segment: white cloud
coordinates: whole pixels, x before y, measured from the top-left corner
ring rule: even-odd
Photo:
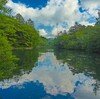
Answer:
[[[88,8],[91,9],[100,7],[100,0],[81,0],[81,2],[84,7],[84,8]]]
[[[41,9],[35,9],[31,7],[27,7],[26,5],[19,3],[15,3],[10,0],[9,1],[7,4],[7,6],[12,8],[13,10],[13,14],[14,16],[17,12],[18,13],[22,14],[25,19],[31,18],[34,22],[37,27],[40,24],[42,24],[46,26],[52,26],[54,27],[51,34],[55,35],[56,33],[57,35],[57,31],[55,34],[54,30],[55,32],[58,26],[59,27],[63,29],[67,29],[73,25],[77,21],[81,23],[84,23],[86,25],[91,24],[86,20],[88,19],[92,16],[98,17],[97,16],[97,10],[94,10],[100,6],[100,0],[81,0],[81,6],[86,9],[89,9],[88,12],[81,13],[79,10],[80,5],[78,4],[78,0],[49,0],[46,7],[44,7]],[[65,27],[63,27],[63,23],[66,23]],[[47,32],[46,29],[45,31]],[[43,33],[43,30],[42,31]]]
[[[62,31],[66,30],[67,32],[66,28],[64,28],[61,26],[57,27],[54,27],[52,31],[52,35],[55,36],[59,35],[57,34],[60,33]]]
[[[38,9],[34,9],[30,7],[30,8],[23,4],[19,3],[15,3],[10,0],[9,1],[6,5],[7,6],[11,8],[12,8],[12,14],[15,15],[18,13],[22,14],[22,15],[25,19],[32,18],[32,19],[38,16],[35,15],[37,15]]]
[[[82,7],[85,9],[88,9],[88,13],[89,13],[94,16],[97,17],[98,17],[98,13],[97,15],[98,10],[95,9],[99,9],[100,11],[100,0],[81,0]]]
[[[39,33],[40,35],[45,37],[47,34],[47,32],[43,29],[39,29]]]
[[[11,1],[8,2],[7,5],[8,6],[12,8],[13,8],[13,12],[14,14],[17,13],[21,13],[24,17],[25,19],[30,18],[32,18],[35,22],[36,23],[41,23],[45,25],[50,25],[55,27],[57,23],[58,24],[61,24],[61,26],[63,22],[69,23],[68,24],[69,26],[73,25],[76,20],[77,22],[77,20],[80,15],[80,11],[78,14],[78,9],[77,5],[78,7],[77,1],[73,0],[71,0],[73,3],[70,2],[70,0],[64,0],[66,1],[58,0],[59,1],[49,0],[51,1],[47,3],[49,4],[44,8],[43,7],[40,11],[39,9],[28,8],[24,5],[19,3],[19,4],[14,3]]]
[[[81,21],[83,22],[80,22],[80,24],[87,26],[89,25],[94,26],[94,23],[90,23],[85,21]]]

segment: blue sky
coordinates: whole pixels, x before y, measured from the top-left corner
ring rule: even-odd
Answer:
[[[28,20],[30,17],[34,22],[36,30],[37,28],[40,32],[40,35],[48,37],[52,37],[56,36],[59,31],[62,31],[67,30],[77,22],[83,25],[91,25],[95,24],[96,20],[96,19],[98,16],[98,9],[100,9],[100,0],[9,0],[9,3],[8,1],[7,6],[13,9],[12,15],[14,16],[15,15],[18,13],[19,13],[23,16],[25,20]]]
[[[49,0],[11,0],[16,3],[20,2],[34,8],[41,8],[46,6],[47,5],[47,1]]]

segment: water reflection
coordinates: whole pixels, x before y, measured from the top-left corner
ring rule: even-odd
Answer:
[[[15,61],[10,60],[6,61],[8,60],[2,62],[2,59],[0,59],[0,81],[4,80],[2,79],[7,79],[13,77],[13,75],[15,71],[16,69],[17,71],[17,65]],[[15,72],[15,74],[16,74],[16,73]],[[0,97],[0,99],[1,99],[1,98]]]
[[[88,57],[88,60],[86,63],[84,60],[86,60],[87,58],[85,55],[85,54],[79,54],[78,53],[74,55],[74,53],[70,52],[71,53],[66,52],[66,54],[63,50],[63,52],[55,52],[55,55],[54,52],[41,52],[39,55],[38,60],[39,61],[35,62],[35,66],[32,70],[28,70],[31,72],[25,72],[25,69],[21,76],[15,76],[11,79],[2,81],[0,83],[0,94],[3,98],[4,99],[91,99],[100,99],[100,93],[99,86],[100,82],[99,81],[99,77],[95,75],[95,77],[92,73],[96,74],[98,75],[95,70],[95,67],[91,67],[94,69],[87,69],[90,67],[86,67],[93,61],[91,59],[90,62]],[[95,63],[99,64],[98,61]],[[87,75],[85,75],[86,73],[87,70]],[[82,60],[80,56],[82,56]],[[79,58],[77,59],[76,59],[77,57]],[[83,55],[84,55],[84,59],[83,56]],[[86,64],[87,63],[88,63],[88,65]],[[93,66],[93,62],[92,65]],[[75,62],[74,60],[75,59]],[[79,59],[81,60],[78,60]],[[23,62],[24,64],[24,61]],[[92,75],[89,75],[90,74]]]
[[[95,80],[96,79],[100,80],[100,55],[96,54],[93,54],[92,52],[92,54],[84,52],[77,51],[73,51],[59,50],[60,51],[55,51],[55,55],[56,55],[58,60],[62,60],[63,63],[67,62],[70,68],[74,74],[79,73],[83,73],[87,75],[93,76]]]
[[[15,75],[22,75],[23,71],[22,73],[21,70],[27,72],[25,71],[30,72],[31,71],[35,63],[38,59],[39,54],[38,51],[39,50],[14,50],[14,52],[16,55],[18,59],[19,60],[13,61],[14,60],[2,61],[0,58],[0,81],[2,81],[2,80],[11,78]]]

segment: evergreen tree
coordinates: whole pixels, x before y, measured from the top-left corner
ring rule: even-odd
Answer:
[[[19,12],[15,17],[19,22],[24,23],[25,23],[25,21],[23,17]]]
[[[69,34],[73,34],[73,33],[77,32],[77,31],[85,28],[85,26],[77,23],[76,21],[75,24],[75,25],[70,28],[68,32]]]
[[[98,18],[96,18],[97,20],[96,25],[100,25],[100,10],[98,13]]]
[[[28,19],[26,23],[27,24],[33,26],[34,26],[34,22],[30,19]]]

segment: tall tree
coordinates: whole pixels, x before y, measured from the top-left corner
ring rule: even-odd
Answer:
[[[100,11],[98,11],[98,18],[96,18],[97,20],[96,25],[100,25]]]
[[[25,23],[25,21],[23,17],[19,12],[15,17],[19,22],[24,23]]]
[[[76,32],[77,32],[77,31],[85,28],[85,26],[77,23],[76,21],[75,24],[75,25],[71,27],[70,28],[68,32],[70,33],[68,34],[72,34]]]
[[[28,19],[26,23],[27,24],[33,26],[34,26],[34,22],[30,19]]]

